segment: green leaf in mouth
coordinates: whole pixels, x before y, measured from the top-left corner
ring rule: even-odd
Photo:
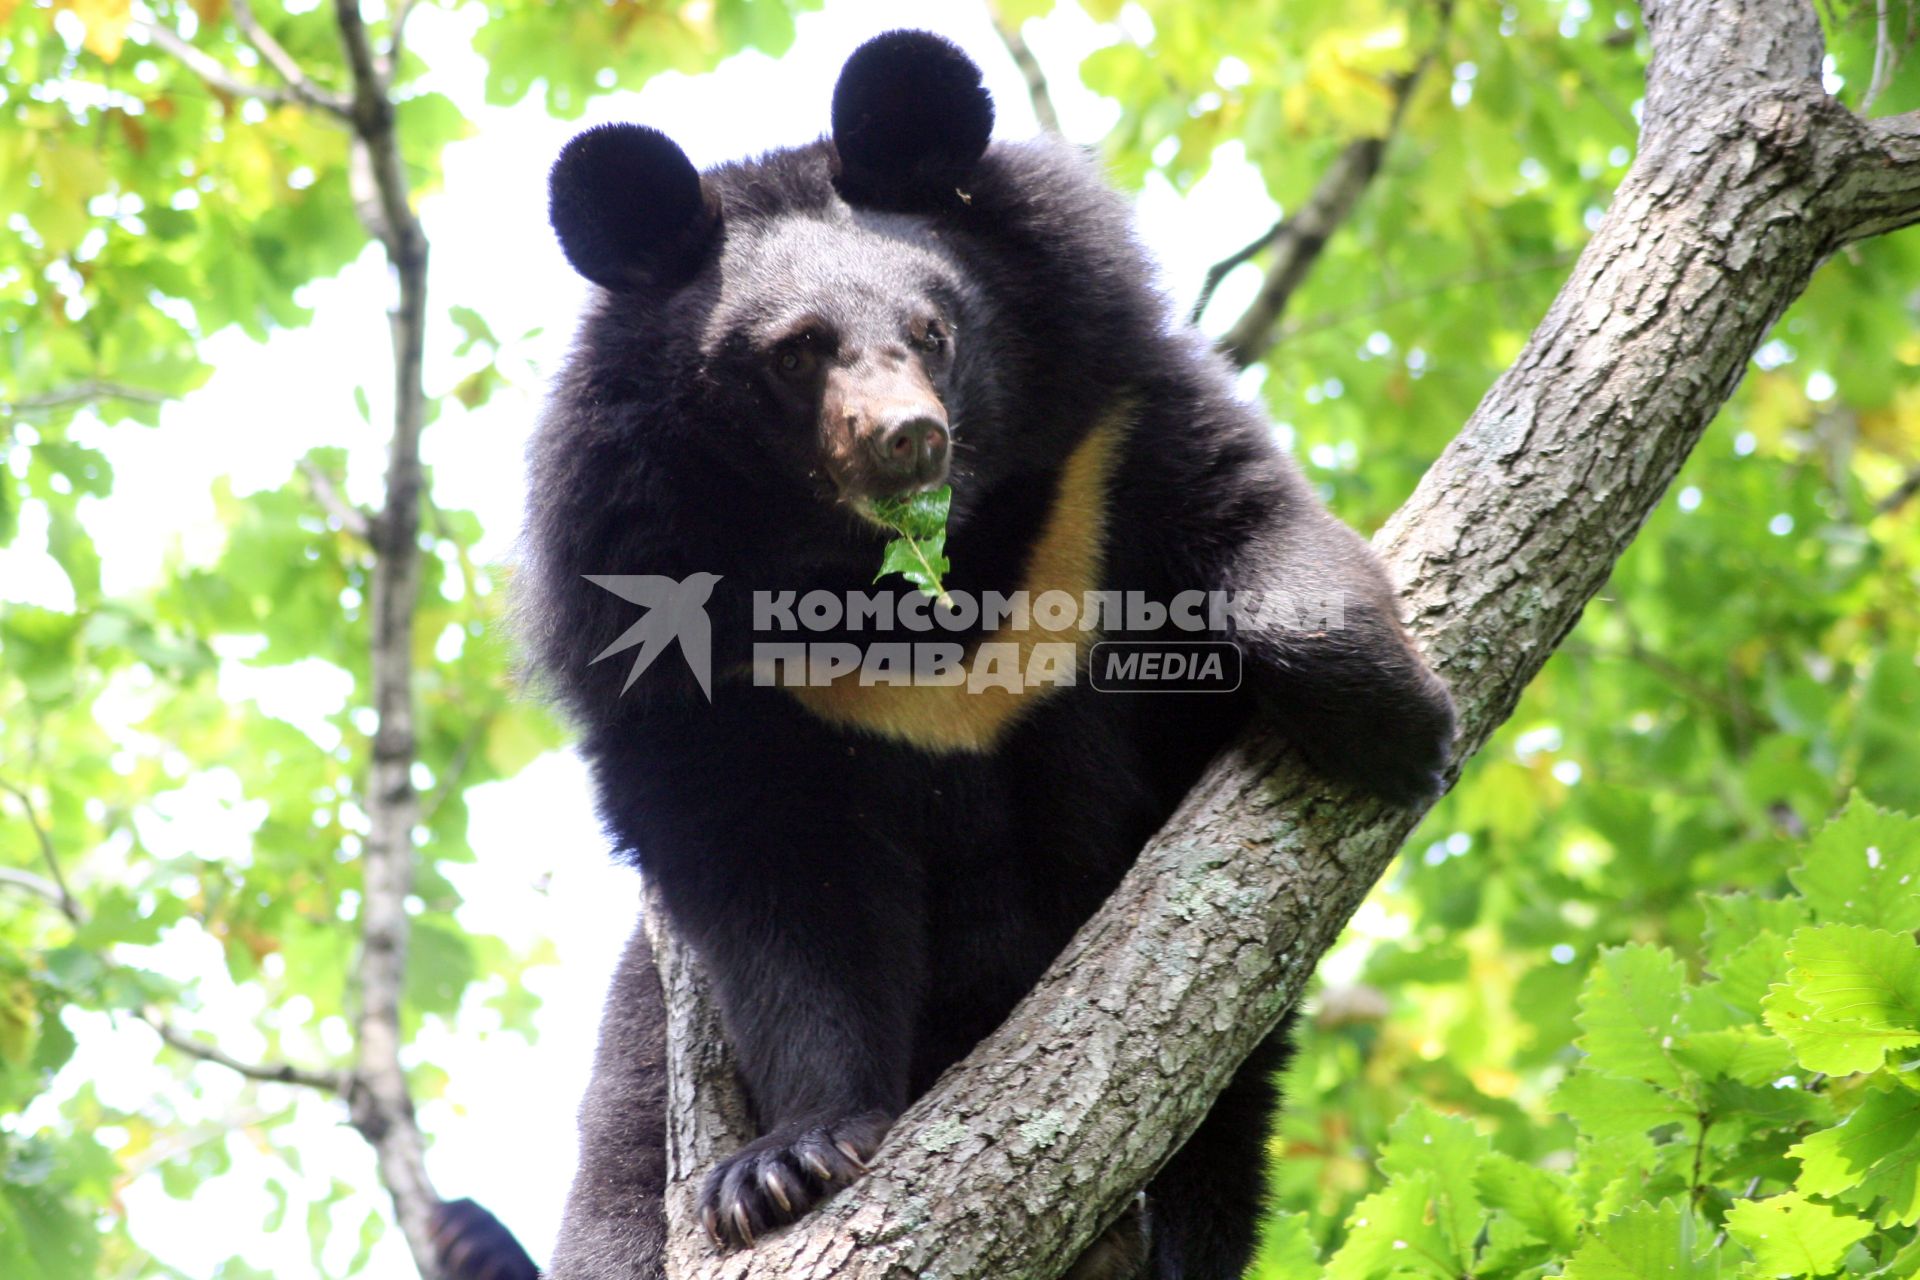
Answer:
[[[899,535],[888,544],[875,582],[891,573],[899,573],[923,592],[946,606],[952,603],[942,582],[951,567],[944,553],[947,522],[952,493],[950,485],[898,498],[877,499],[862,504],[866,515]]]

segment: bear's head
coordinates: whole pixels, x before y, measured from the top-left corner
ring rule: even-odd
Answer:
[[[677,430],[750,489],[782,476],[830,506],[853,507],[946,483],[970,411],[981,414],[987,389],[969,397],[969,377],[989,326],[986,301],[938,229],[938,219],[966,202],[965,184],[986,150],[994,114],[978,68],[950,42],[920,32],[892,32],[867,42],[849,59],[834,90],[831,141],[701,173],[673,140],[648,127],[615,124],[587,130],[567,144],[550,174],[550,217],[570,264],[604,291],[597,342],[623,341],[632,364],[649,370],[624,386],[680,388]]]

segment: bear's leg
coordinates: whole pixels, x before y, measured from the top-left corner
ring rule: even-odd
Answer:
[[[718,1163],[703,1182],[699,1208],[705,1229],[722,1245],[751,1245],[758,1236],[793,1220],[860,1175],[908,1097],[913,1025],[925,992],[925,910],[918,870],[896,848],[861,834],[855,823],[826,829],[788,813],[752,815],[751,843],[736,846],[725,831],[700,847],[654,858],[646,866],[677,929],[699,955],[707,971],[761,1137]]]
[[[1358,535],[1318,508],[1283,506],[1229,567],[1225,585],[1234,594],[1250,593],[1261,601],[1255,618],[1242,617],[1231,634],[1245,657],[1246,683],[1258,694],[1267,720],[1324,772],[1389,799],[1405,802],[1429,798],[1438,791],[1454,733],[1451,697],[1411,645],[1397,617],[1397,599],[1380,564]]]
[[[1278,1101],[1276,1075],[1291,1054],[1291,1016],[1274,1030],[1242,1065],[1190,1139],[1147,1187],[1147,1210],[1153,1258],[1152,1280],[1238,1280],[1251,1259],[1265,1202],[1267,1141]]]
[[[591,1079],[579,1109],[579,1165],[567,1201],[548,1280],[656,1280],[662,1273],[666,1234],[664,1195],[666,1184],[666,1018],[663,994],[643,927],[636,927],[608,993]]]
[[[1148,1257],[1147,1230],[1139,1196],[1134,1203],[1090,1245],[1067,1273],[1063,1280],[1151,1280],[1147,1273]]]

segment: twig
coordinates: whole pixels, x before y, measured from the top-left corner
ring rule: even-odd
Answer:
[[[1753,1175],[1739,1199],[1744,1200],[1751,1200],[1756,1194],[1763,1179],[1761,1175]],[[1725,1244],[1728,1238],[1728,1233],[1723,1224],[1722,1229],[1717,1233],[1710,1252],[1717,1253]]]
[[[986,6],[996,30],[1024,79],[1034,114],[1042,129],[1057,134],[1061,132],[1061,126],[1044,71],[1021,33],[1019,25],[1007,19],[998,0],[987,0]]]
[[[308,481],[315,500],[349,533],[369,543],[373,540],[373,521],[367,512],[344,497],[323,470],[309,459],[302,458],[299,468]]]
[[[290,90],[273,86],[256,84],[239,78],[222,63],[199,49],[171,28],[156,23],[135,29],[145,35],[147,42],[171,55],[218,93],[231,97],[255,99],[274,104],[286,104],[299,101]]]
[[[1874,512],[1876,516],[1888,515],[1897,511],[1916,495],[1920,493],[1920,466],[1916,466],[1890,491],[1875,505]]]
[[[67,914],[66,907],[58,886],[52,881],[25,871],[0,866],[0,884],[18,889],[45,900]]]
[[[1205,273],[1202,285],[1189,313],[1189,322],[1198,325],[1223,280],[1234,270],[1253,259],[1285,235],[1288,223],[1286,218],[1282,217],[1244,246],[1211,265]]]
[[[312,81],[289,53],[258,21],[247,0],[231,0],[230,6],[236,28],[247,42],[274,70],[286,84],[293,97],[303,103],[343,117],[347,115],[349,104],[346,98],[330,91]]]
[[[417,5],[417,0],[399,0],[390,20],[387,49],[379,60],[382,82],[390,86],[405,50],[405,28]]]
[[[0,778],[0,789],[13,796],[22,806],[28,824],[34,833],[56,895],[53,899],[63,913],[76,925],[84,922],[86,913],[68,886],[50,831],[42,822],[31,796],[25,789]]]
[[[198,1042],[177,1029],[156,1013],[144,1010],[135,1015],[154,1029],[167,1044],[202,1060],[221,1065],[255,1080],[304,1085],[344,1095],[350,1085],[346,1073],[314,1071],[283,1063],[255,1064],[241,1061],[215,1047]],[[0,780],[0,789],[15,797],[25,809],[29,826],[33,829],[50,875],[50,880],[11,868],[0,868],[0,882],[29,892],[52,903],[76,926],[86,923],[86,913],[66,883],[52,839],[27,791],[11,782]]]
[[[164,404],[173,398],[169,394],[151,389],[100,380],[90,380],[10,402],[0,402],[0,417],[8,417],[23,413],[40,411],[99,400],[118,399],[153,405]]]
[[[1897,60],[1893,50],[1889,22],[1889,0],[1876,0],[1876,33],[1875,54],[1868,87],[1863,96],[1859,110],[1862,116],[1869,112],[1873,103],[1890,83],[1894,66]]]
[[[1564,253],[1495,270],[1459,274],[1409,288],[1387,292],[1368,302],[1345,309],[1321,313],[1279,326],[1275,342],[1283,343],[1302,336],[1331,328],[1411,302],[1456,290],[1503,282],[1531,275],[1563,271],[1578,259],[1578,251],[1570,250]]]
[[[1207,279],[1214,288],[1229,270],[1268,247],[1274,251],[1274,260],[1254,300],[1217,345],[1241,369],[1263,357],[1272,344],[1274,332],[1288,303],[1319,257],[1328,239],[1350,216],[1379,171],[1388,145],[1397,133],[1415,91],[1446,41],[1452,17],[1452,0],[1442,0],[1439,32],[1414,67],[1394,80],[1392,109],[1385,127],[1379,136],[1356,139],[1345,147],[1298,210],[1270,227],[1259,249],[1249,245],[1210,269]],[[1212,288],[1204,288],[1193,315],[1196,320],[1212,296]]]
[[[351,1074],[344,1071],[321,1071],[278,1062],[256,1063],[239,1059],[178,1029],[157,1013],[148,1010],[138,1012],[135,1016],[152,1028],[167,1045],[194,1058],[223,1067],[255,1081],[300,1085],[334,1094],[345,1095],[351,1087]]]

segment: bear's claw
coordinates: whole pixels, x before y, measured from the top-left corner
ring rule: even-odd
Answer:
[[[864,1173],[892,1119],[882,1113],[870,1112],[831,1120],[784,1126],[746,1146],[714,1167],[702,1186],[700,1218],[710,1237],[723,1248],[752,1247],[760,1235],[798,1219],[820,1202]]]

